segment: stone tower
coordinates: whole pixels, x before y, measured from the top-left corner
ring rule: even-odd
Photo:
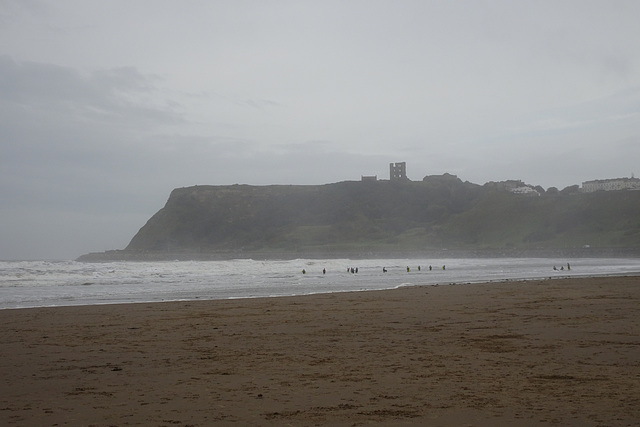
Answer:
[[[407,180],[406,171],[406,162],[399,162],[397,163],[390,163],[390,181],[403,181]]]

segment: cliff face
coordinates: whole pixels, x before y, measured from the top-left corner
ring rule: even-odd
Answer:
[[[444,216],[467,210],[474,203],[478,186],[464,184],[458,181],[454,192],[446,187],[451,184],[429,186],[422,183],[364,182],[347,182],[318,186],[200,186],[174,190],[164,208],[151,218],[132,240],[127,249],[136,251],[213,250],[264,249],[268,248],[284,250],[330,246],[336,247],[376,243],[380,244],[413,227],[429,228]]]
[[[199,186],[177,189],[172,192],[165,206],[148,221],[133,238],[124,253],[204,253],[250,251],[256,252],[307,253],[391,252],[439,249],[552,249],[590,246],[611,248],[640,247],[640,191],[601,192],[588,194],[556,192],[532,197],[463,182],[451,175],[426,177],[422,182],[345,182],[316,186]]]

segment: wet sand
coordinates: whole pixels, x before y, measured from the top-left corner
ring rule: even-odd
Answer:
[[[640,277],[605,277],[400,288],[396,290],[248,300],[205,301],[9,310],[0,310],[0,425],[142,425],[195,426],[221,425],[264,426],[301,425],[366,426],[370,425],[489,426],[501,425],[614,426],[636,425],[640,419]]]

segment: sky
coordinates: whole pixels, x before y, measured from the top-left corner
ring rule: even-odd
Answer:
[[[538,0],[533,1],[355,0],[201,0],[0,0],[0,260],[35,259],[73,259],[84,253],[124,248],[150,217],[163,207],[173,188],[197,185],[323,184],[361,179],[364,174],[388,180],[390,162],[406,162],[408,178],[417,181],[428,175],[450,173],[475,184],[519,178],[527,184],[563,188],[590,180],[640,175],[640,1]]]

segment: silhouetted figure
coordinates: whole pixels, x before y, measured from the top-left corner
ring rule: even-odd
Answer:
[[[568,262],[567,265],[567,270],[571,270],[570,264]]]
[[[418,271],[421,271],[421,267],[420,264],[418,267]]]
[[[442,270],[446,270],[446,266],[444,264],[442,267]]]
[[[382,273],[386,273],[387,271],[386,267],[383,267],[382,271],[384,272]]]
[[[553,270],[557,270],[557,267],[555,266],[553,266]]]
[[[429,269],[431,271],[432,271],[432,267],[430,264]]]
[[[323,268],[323,275],[326,274],[326,270],[327,269]]]
[[[358,273],[358,269],[357,266],[355,269],[355,273]]]
[[[302,274],[306,274],[306,270],[304,268],[302,271]]]
[[[406,268],[407,273],[408,272],[410,272],[410,268],[408,265]]]

